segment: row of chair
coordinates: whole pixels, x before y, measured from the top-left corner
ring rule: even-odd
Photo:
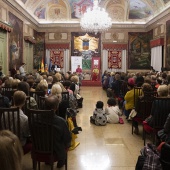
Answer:
[[[53,123],[53,118],[55,113],[51,110],[37,110],[29,109],[27,110],[28,116],[29,127],[30,131],[32,144],[31,155],[33,162],[33,169],[36,170],[38,162],[38,166],[39,170],[40,170],[40,162],[47,162],[51,165],[51,170],[53,170],[53,163],[57,161],[58,160],[54,152],[53,134],[54,128],[52,121]],[[20,131],[21,127],[20,122],[19,108],[0,108],[0,119],[1,117],[0,126],[0,130],[5,129],[7,129],[11,131],[21,139],[21,135]],[[67,170],[67,158],[66,156],[65,165],[65,170]],[[25,154],[28,153],[28,149],[27,152],[23,149]],[[25,146],[26,150],[28,147]]]
[[[170,112],[170,99],[168,96],[167,98],[157,97],[157,92],[153,91],[154,92],[144,92],[143,94],[141,87],[135,87],[134,90],[134,95],[135,109],[137,113],[137,117],[136,115],[132,120],[132,135],[133,133],[134,125],[133,121],[135,121],[143,125],[143,134],[144,146],[146,142],[146,135],[149,134],[152,136],[152,141],[155,145],[156,141],[156,135],[159,130],[163,129],[165,122],[167,117]],[[148,125],[148,123],[144,120],[150,116],[150,115],[154,115],[153,118],[152,123],[152,127]],[[140,96],[143,95],[143,99],[140,101],[139,96]],[[136,94],[137,92],[137,96]]]
[[[37,162],[40,170],[40,162],[47,162],[51,165],[51,169],[53,169],[53,164],[56,160],[57,162],[57,158],[53,153],[53,135],[52,131],[54,130],[52,124],[54,114],[53,111],[45,110],[45,96],[44,92],[30,92],[30,94],[26,99],[25,105],[22,109],[24,113],[28,116],[29,123],[30,133],[31,134],[32,146],[29,144],[24,146],[23,148],[24,154],[29,153],[30,149],[32,147],[31,156],[33,161],[33,169],[35,170],[37,166]],[[20,127],[21,129],[20,123],[19,108],[1,108],[0,106],[0,119],[1,117],[0,125],[0,129],[7,129],[11,131],[18,136],[19,139],[21,139]],[[62,95],[62,100],[64,107],[69,107],[69,92],[63,92]],[[35,111],[34,109],[30,110],[30,100],[30,96],[33,97],[36,100],[38,107]],[[3,95],[0,99],[0,103],[4,101],[4,99]],[[14,97],[10,96],[11,102],[13,106],[13,98]],[[67,169],[67,158],[65,164],[65,169]],[[4,94],[8,97],[7,93],[2,93]],[[11,92],[10,95],[14,94]],[[12,89],[8,90],[12,91]],[[12,122],[9,120],[13,120]],[[66,113],[63,114],[66,115]],[[16,120],[18,121],[13,121]],[[46,121],[41,121],[44,120]]]

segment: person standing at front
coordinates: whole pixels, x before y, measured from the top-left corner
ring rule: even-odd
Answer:
[[[26,70],[25,72],[24,66],[27,64],[24,63],[23,62],[19,68],[19,71],[21,76],[25,76],[26,74]]]

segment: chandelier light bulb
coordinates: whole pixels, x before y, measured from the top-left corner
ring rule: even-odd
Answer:
[[[112,23],[111,18],[109,17],[107,12],[106,12],[104,8],[100,8],[98,5],[98,0],[94,0],[94,5],[92,11],[89,7],[87,10],[84,14],[82,18],[81,17],[80,25],[82,30],[88,32],[95,32],[96,35],[98,32],[102,33],[100,32],[104,32],[107,31],[110,27],[111,29]]]

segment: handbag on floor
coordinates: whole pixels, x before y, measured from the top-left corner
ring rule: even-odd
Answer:
[[[132,120],[137,114],[136,110],[134,109],[132,109],[129,115],[129,116],[128,120]]]
[[[119,118],[119,122],[120,124],[124,124],[124,120],[120,117]]]

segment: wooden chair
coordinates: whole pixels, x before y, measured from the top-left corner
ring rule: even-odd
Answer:
[[[45,110],[45,99],[46,97],[39,96],[41,97],[39,97],[39,101],[38,105],[40,110]]]
[[[39,105],[38,105],[40,102],[39,103],[39,98],[40,96],[44,97],[45,96],[45,92],[43,91],[36,91],[34,92],[30,91],[30,95],[32,98],[33,96],[35,100],[36,100],[38,107],[39,109]]]
[[[12,108],[0,108],[0,129],[2,130],[4,129],[12,131],[20,140],[23,138],[23,134],[21,134],[21,125],[19,109],[18,107],[14,107]],[[29,153],[32,147],[32,144],[29,142],[27,143],[23,146],[23,150],[24,154],[28,153],[28,151]],[[24,138],[30,137],[28,136]]]
[[[153,102],[151,111],[151,115],[153,115],[152,118],[152,125],[150,125],[145,121],[143,121],[143,130],[144,146],[145,144],[146,138],[146,134],[151,134],[152,136],[153,143],[157,142],[156,141],[156,135],[159,130],[163,129],[165,123],[168,115],[170,112],[170,98],[167,98],[155,97]]]
[[[138,97],[137,103],[135,109],[137,111],[137,115],[132,119],[132,134],[133,134],[134,123],[133,123],[135,120],[138,124],[142,124],[142,123],[151,113],[152,104],[154,100],[154,98],[157,96],[157,92],[144,92],[144,96],[143,99],[141,99]]]
[[[8,98],[11,102],[12,98],[12,97],[14,93],[16,90],[14,90],[10,87],[2,87],[2,94],[7,97],[8,97]]]
[[[4,96],[0,96],[0,108],[4,108],[5,107]]]
[[[1,119],[0,124],[1,129],[6,129],[12,131],[17,137],[18,135],[19,140],[21,138],[20,127],[20,121],[19,108],[17,107],[13,108],[0,108],[0,117]],[[14,118],[15,116],[15,120]]]
[[[170,145],[167,143],[165,143],[162,145],[160,157],[160,161],[162,165],[162,169],[165,170],[169,170],[170,168]]]
[[[143,93],[142,88],[140,87],[135,86],[134,89],[134,108],[135,108],[137,103],[138,97],[142,95]]]
[[[62,92],[62,100],[59,105],[58,113],[58,117],[59,116],[63,118],[66,119],[66,109],[69,108],[69,92]]]
[[[27,111],[30,107],[30,96],[27,96],[26,99],[25,104],[22,109],[24,113],[24,114],[28,115]]]
[[[36,110],[30,109],[28,110],[29,116],[28,115],[29,121],[29,125],[31,133],[32,139],[32,151],[31,155],[33,162],[33,169],[36,170],[37,164],[38,161],[38,166],[39,170],[40,170],[40,162],[46,162],[50,163],[51,167],[51,170],[53,170],[53,163],[57,161],[58,160],[56,155],[54,153],[54,139],[53,141],[54,129],[55,128],[53,125],[54,111],[50,110]],[[67,158],[66,156],[65,165],[65,169],[67,170]]]

